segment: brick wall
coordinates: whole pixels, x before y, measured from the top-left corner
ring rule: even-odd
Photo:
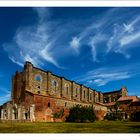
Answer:
[[[30,63],[27,63],[24,68],[24,74],[26,78],[25,86],[26,90],[27,90],[36,94],[48,96],[50,96],[58,98],[64,98],[68,100],[74,100],[83,102],[87,102],[94,103],[96,98],[96,102],[102,102],[102,94],[95,91],[82,85],[78,84],[73,81],[68,80],[62,77],[57,76],[51,73],[52,72],[47,72],[37,68],[33,67],[34,66]],[[37,77],[40,77],[40,80],[37,80]]]
[[[54,112],[58,112],[62,109],[64,109],[65,114],[62,120],[66,117],[69,108],[72,107],[77,104],[90,106],[94,104],[95,102],[95,97],[97,100],[97,102],[102,102],[102,97],[101,93],[76,83],[76,82],[68,80],[64,78],[47,71],[44,71],[33,66],[31,63],[27,62],[24,67],[24,71],[19,73],[17,72],[15,76],[13,77],[12,94],[13,99],[17,102],[18,102],[20,98],[20,103],[24,104],[26,109],[28,109],[31,104],[35,104],[35,114],[37,121],[54,121],[52,115]],[[100,111],[102,107],[101,105],[100,109]]]

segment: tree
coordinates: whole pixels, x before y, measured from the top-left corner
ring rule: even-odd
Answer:
[[[106,114],[105,118],[103,119],[111,120],[115,120],[113,121],[118,120],[122,120],[121,110],[120,112],[119,110],[119,106],[120,106],[119,102],[116,102],[116,103],[111,110],[110,113]]]
[[[91,122],[95,121],[95,117],[96,119],[94,112],[93,113],[93,109],[94,108],[85,106],[77,105],[75,106],[70,109],[68,117],[66,119],[67,122]]]
[[[136,112],[131,115],[131,120],[134,121],[140,121],[140,111],[138,112]]]

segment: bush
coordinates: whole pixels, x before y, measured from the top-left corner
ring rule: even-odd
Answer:
[[[113,112],[109,114],[106,114],[105,118],[104,116],[104,119],[109,120],[114,120],[112,121],[118,120],[122,120],[122,115],[119,113],[115,114],[117,113]]]
[[[116,120],[116,116],[112,113],[110,114],[106,114],[106,117],[105,115],[104,119],[109,120],[114,120],[112,121]]]
[[[140,112],[136,112],[131,115],[131,120],[134,121],[140,121]]]
[[[77,105],[73,107],[72,107],[69,112],[69,115],[66,119],[67,122],[91,122],[95,121],[95,117],[96,119],[94,112],[93,113],[93,108],[91,107],[89,107]]]
[[[64,114],[64,109],[62,109],[58,112],[53,113],[53,118],[55,119],[62,118],[62,117]]]

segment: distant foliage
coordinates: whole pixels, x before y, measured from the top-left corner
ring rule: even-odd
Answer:
[[[89,107],[77,105],[73,107],[72,107],[69,112],[69,115],[66,119],[67,122],[91,122],[95,121],[96,118],[94,112],[93,113],[93,108],[91,107]]]
[[[106,120],[111,120],[115,121],[116,119],[116,117],[114,113],[109,113],[111,114],[105,114],[107,115],[103,118]]]
[[[131,120],[134,121],[140,121],[140,112],[136,112],[131,115]]]
[[[119,113],[116,114],[116,112],[112,112],[109,114],[105,114],[107,115],[103,118],[106,120],[110,120],[114,121],[118,120],[122,120],[122,115]]]

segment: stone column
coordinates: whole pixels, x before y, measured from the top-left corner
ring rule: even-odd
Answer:
[[[22,111],[22,119],[25,120],[26,120],[25,113],[25,108],[23,106]]]
[[[88,88],[87,95],[87,102],[91,101],[90,100],[90,88]]]
[[[80,101],[83,101],[83,87],[84,86],[80,85],[81,93],[80,92],[81,97],[80,95]]]
[[[17,116],[19,117],[16,119],[21,120],[21,107],[19,106],[17,110],[18,114]]]
[[[31,122],[35,121],[35,114],[34,113],[35,109],[35,105],[33,103],[30,107],[30,118]]]
[[[7,112],[7,111],[8,110],[4,110],[4,120],[8,119],[6,118]]]
[[[91,98],[91,102],[94,103],[95,103],[95,90],[93,90],[93,92],[91,96],[93,96]]]
[[[4,118],[4,113],[2,108],[1,110],[1,120],[5,119]]]
[[[12,120],[15,120],[15,114],[13,113],[15,113],[13,108],[12,110]]]
[[[71,96],[71,101],[73,98],[74,97],[75,97],[74,91],[75,93],[74,88],[74,81],[72,81],[71,84],[71,94],[70,92]]]
[[[7,118],[9,121],[10,117],[10,108],[7,108]]]
[[[61,96],[59,97],[65,97],[64,92],[64,78],[61,78]]]
[[[80,98],[81,90],[79,85],[77,88],[77,100],[80,101]]]
[[[130,119],[130,114],[127,114],[127,119]]]
[[[51,83],[52,85],[51,76],[51,72],[48,72],[47,75],[47,94],[50,95],[51,93]]]
[[[125,121],[125,112],[123,112],[123,118]]]

